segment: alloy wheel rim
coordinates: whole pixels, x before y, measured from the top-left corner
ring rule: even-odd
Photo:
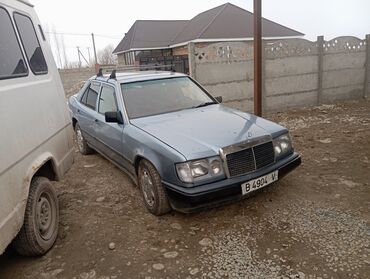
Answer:
[[[153,184],[152,180],[149,174],[145,169],[142,173],[141,180],[141,185],[145,201],[151,207],[153,207],[155,203],[154,185]]]

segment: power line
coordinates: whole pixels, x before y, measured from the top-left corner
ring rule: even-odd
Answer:
[[[74,33],[70,33],[54,32],[46,32],[44,33],[51,34],[63,35],[74,36],[90,36],[90,34]]]
[[[63,35],[72,36],[91,36],[91,34],[79,33],[73,33],[57,32],[46,32],[44,33],[51,34]],[[94,34],[95,36],[100,37],[112,39],[122,39],[117,37],[112,36],[96,34]]]
[[[94,34],[95,36],[108,38],[115,39],[123,39],[121,38],[110,36],[104,35]]]

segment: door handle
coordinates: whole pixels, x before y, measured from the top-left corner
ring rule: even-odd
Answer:
[[[80,113],[80,109],[77,109],[77,113]]]
[[[100,121],[97,119],[95,119],[96,124],[98,122]]]

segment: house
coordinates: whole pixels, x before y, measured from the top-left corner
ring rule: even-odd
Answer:
[[[137,20],[130,29],[112,53],[117,55],[119,65],[169,65],[177,71],[186,73],[189,71],[188,60],[188,46],[189,42],[207,44],[216,42],[253,40],[253,14],[250,12],[230,3],[227,3],[199,14],[190,20]],[[304,36],[304,34],[267,19],[262,18],[262,34],[264,39],[274,39],[295,38]]]

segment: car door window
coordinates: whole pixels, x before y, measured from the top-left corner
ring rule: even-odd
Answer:
[[[118,109],[115,95],[115,91],[113,87],[104,85],[103,84],[99,100],[99,107],[98,109],[99,113],[104,114],[105,112],[112,111],[118,111]]]
[[[17,77],[25,76],[29,73],[19,44],[9,15],[4,8],[0,7],[0,36],[1,40],[0,47],[0,79],[12,78]]]
[[[92,109],[95,110],[96,106],[97,96],[98,96],[98,92],[94,90],[91,87],[88,93],[86,101],[86,105]]]
[[[84,91],[84,92],[82,96],[80,101],[81,101],[82,104],[86,105],[87,95],[88,95],[89,87]]]
[[[48,71],[48,69],[46,61],[38,39],[31,19],[27,16],[18,13],[14,13],[14,17],[19,34],[31,69],[33,73],[37,75],[42,74],[46,74]]]
[[[86,90],[83,95],[81,99],[81,103],[94,110],[96,109],[96,103],[98,95],[98,93],[100,89],[100,83],[96,82],[92,82]]]

